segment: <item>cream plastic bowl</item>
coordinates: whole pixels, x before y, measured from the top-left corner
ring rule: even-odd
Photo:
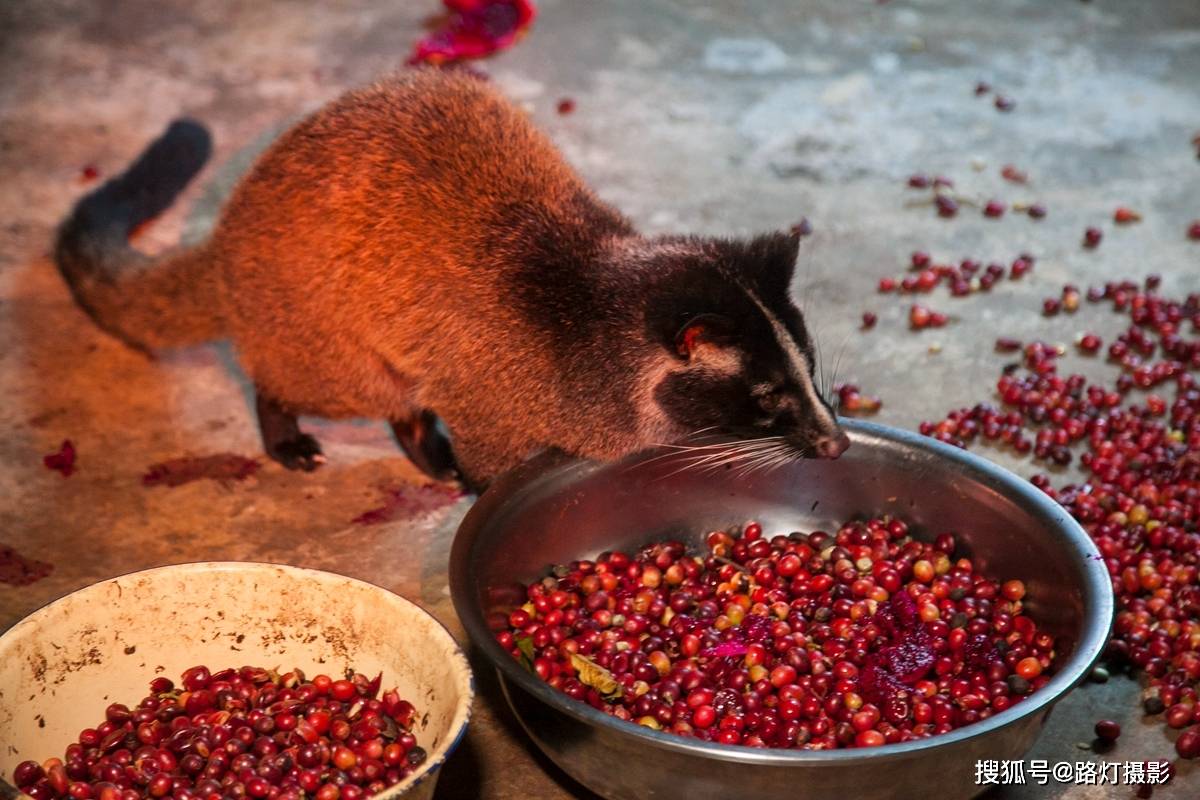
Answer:
[[[112,702],[135,703],[146,695],[150,680],[161,674],[177,682],[184,669],[202,663],[214,670],[245,665],[301,669],[310,676],[322,673],[338,678],[349,668],[371,676],[383,672],[383,689],[394,687],[418,709],[413,732],[429,756],[420,770],[376,798],[431,798],[438,769],[466,732],[474,686],[468,664],[454,639],[435,619],[414,604],[378,586],[331,573],[270,564],[231,562],[207,562],[157,568],[106,580],[70,594],[31,614],[0,636],[0,774],[6,782],[22,760],[60,757],[81,731],[103,721],[105,707]],[[0,783],[0,797],[14,790]]]

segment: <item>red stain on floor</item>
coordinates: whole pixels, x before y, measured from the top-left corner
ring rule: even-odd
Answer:
[[[0,582],[16,586],[22,586],[31,584],[47,576],[53,569],[53,565],[49,563],[26,558],[8,545],[0,544]]]
[[[196,480],[209,479],[225,482],[233,480],[241,481],[255,474],[261,466],[258,461],[235,454],[222,453],[201,457],[185,457],[174,459],[151,465],[142,477],[142,485],[176,487]]]
[[[429,483],[421,486],[408,486],[388,490],[388,496],[383,505],[365,512],[354,518],[353,523],[363,525],[371,525],[383,523],[399,517],[408,517],[426,513],[450,505],[463,496],[463,492],[455,485]]]

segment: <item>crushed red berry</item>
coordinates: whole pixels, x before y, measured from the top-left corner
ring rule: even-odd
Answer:
[[[76,470],[75,466],[77,453],[72,441],[68,439],[62,442],[58,451],[43,456],[43,465],[50,470],[57,471],[65,478],[73,474]]]
[[[443,0],[449,12],[441,27],[417,43],[408,61],[411,64],[425,63],[438,64],[485,57],[512,46],[534,21],[537,12],[532,0]]]

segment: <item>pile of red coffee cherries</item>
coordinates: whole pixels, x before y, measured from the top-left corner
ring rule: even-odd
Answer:
[[[14,771],[13,783],[33,800],[137,800],[168,797],[177,800],[267,799],[272,800],[356,800],[376,794],[413,773],[427,758],[410,730],[416,711],[392,689],[378,697],[382,675],[372,680],[354,672],[339,681],[321,674],[308,681],[298,669],[282,675],[253,666],[212,672],[202,665],[185,670],[179,687],[163,676],[152,681],[149,694],[132,709],[118,702],[108,706],[103,723],[81,732],[76,743],[67,746],[64,758],[21,762]]]
[[[1151,275],[1142,285],[1125,281],[1087,290],[1087,301],[1110,303],[1114,311],[1127,315],[1131,324],[1107,347],[1108,360],[1121,371],[1112,386],[1090,383],[1081,375],[1060,376],[1057,362],[1067,349],[1040,342],[1025,343],[1023,364],[1009,365],[996,385],[1003,408],[982,404],[952,412],[942,421],[921,423],[921,432],[962,447],[982,438],[1061,466],[1074,461],[1072,445],[1087,445],[1077,459],[1087,474],[1084,482],[1054,488],[1048,475],[1034,475],[1033,482],[1069,510],[1091,535],[1110,573],[1117,599],[1117,614],[1106,657],[1111,664],[1132,666],[1148,678],[1143,707],[1148,715],[1163,714],[1167,726],[1184,730],[1175,741],[1176,752],[1186,759],[1200,756],[1200,465],[1200,393],[1195,374],[1200,365],[1200,293],[1178,300],[1159,296],[1159,277]],[[1098,353],[1103,343],[1095,333],[1081,334],[1076,346],[1085,354]],[[1021,349],[1021,342],[1000,340],[997,350]]]
[[[649,728],[721,743],[761,747],[823,749],[878,746],[942,734],[1000,712],[1045,685],[1055,665],[1055,641],[1023,613],[1024,584],[1017,579],[1002,583],[977,574],[970,559],[955,558],[955,538],[948,532],[927,543],[913,539],[903,520],[883,518],[847,523],[833,535],[822,531],[767,537],[758,523],[708,534],[706,555],[692,556],[680,541],[649,545],[632,556],[617,552],[559,567],[552,576],[526,587],[528,603],[512,611],[497,641],[538,676],[573,699]]]

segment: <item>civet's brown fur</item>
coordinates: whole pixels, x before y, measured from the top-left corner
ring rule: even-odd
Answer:
[[[76,297],[101,326],[140,348],[160,349],[229,337],[256,388],[266,450],[289,466],[311,468],[321,460],[319,445],[295,426],[296,414],[391,420],[403,446],[422,468],[443,478],[454,463],[434,427],[435,413],[450,430],[458,470],[479,485],[541,447],[556,447],[587,457],[610,459],[687,431],[698,420],[672,409],[670,379],[727,379],[734,338],[706,324],[708,347],[680,353],[675,333],[699,312],[736,322],[725,301],[747,313],[746,286],[786,321],[807,353],[807,337],[786,293],[797,241],[780,235],[747,242],[682,238],[644,240],[621,214],[596,198],[539,129],[486,82],[464,73],[419,68],[344,95],[282,135],[236,187],[207,243],[154,261],[127,246],[129,230],[164,209],[208,157],[208,135],[195,123],[179,121],[125,173],[82,201],[60,231],[57,260]],[[750,369],[746,348],[737,348],[734,370]],[[743,395],[750,396],[750,377],[738,375]]]

